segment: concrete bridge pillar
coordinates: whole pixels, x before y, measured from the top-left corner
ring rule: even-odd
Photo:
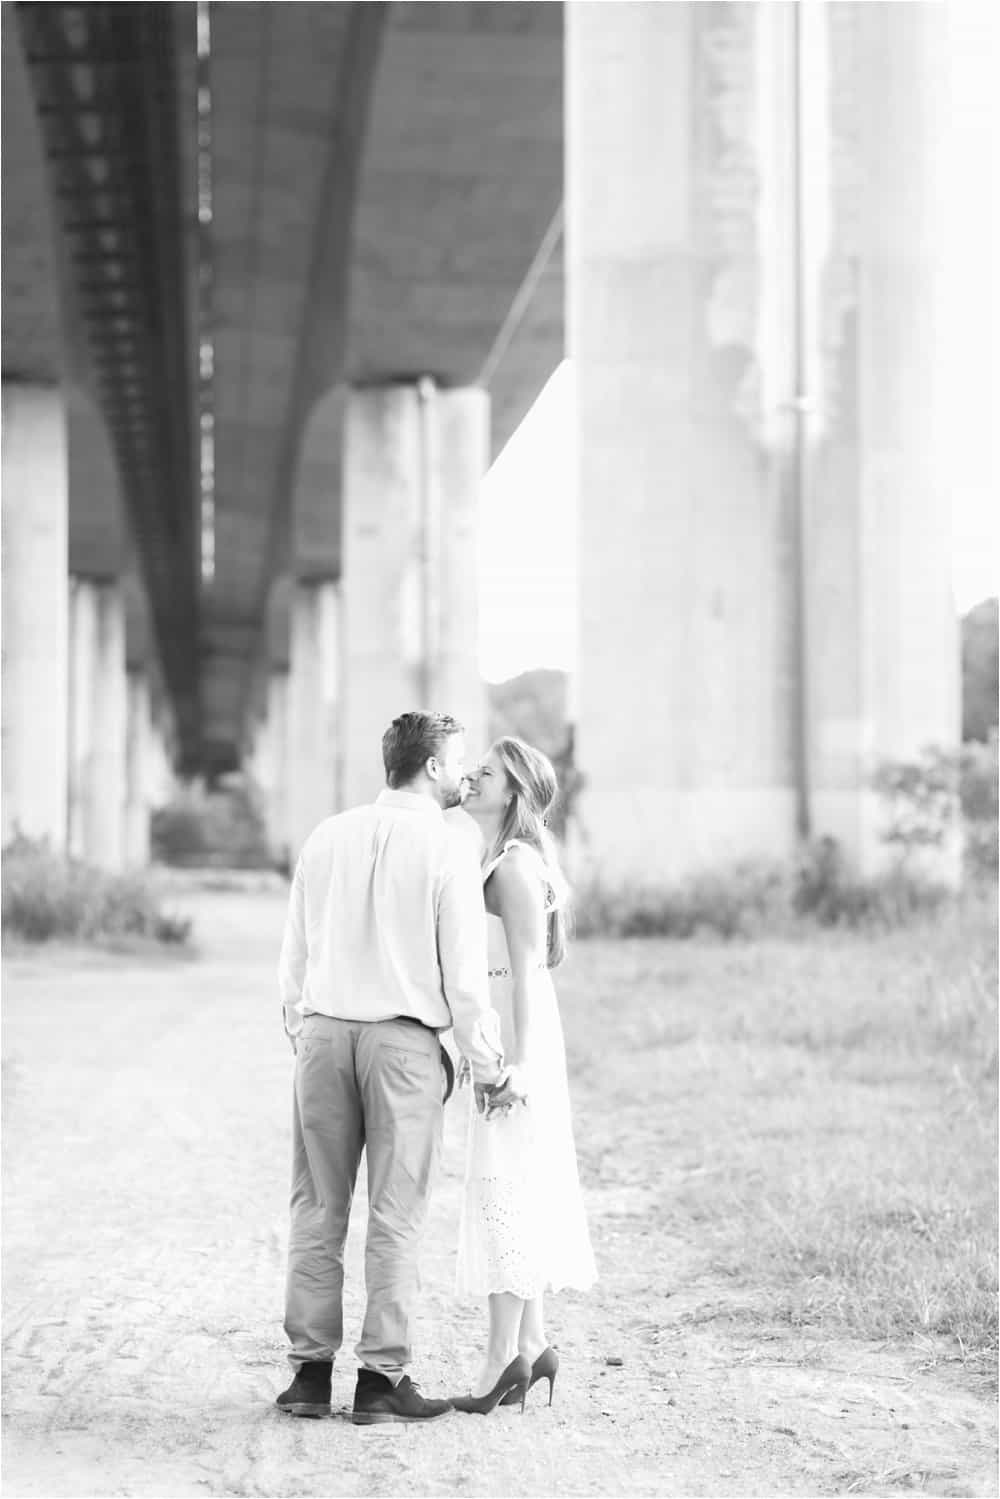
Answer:
[[[268,852],[275,864],[286,866],[290,857],[287,808],[289,791],[288,776],[288,695],[289,671],[272,667],[266,678],[261,683],[261,703],[249,735],[245,764],[263,821]]]
[[[338,810],[338,708],[340,668],[339,614],[340,610],[339,585],[331,580],[296,583],[291,602],[291,636],[287,707],[288,759],[283,772],[287,779],[287,815],[291,857],[294,862],[305,839],[318,823]],[[280,719],[276,713],[275,729],[280,733]]]
[[[272,581],[268,596],[264,653],[254,677],[252,714],[253,725],[247,765],[257,791],[269,854],[276,864],[283,867],[297,857],[298,849],[293,850],[290,828],[290,800],[294,778],[299,774],[299,765],[292,753],[289,719],[292,671],[292,613],[296,591],[294,581],[284,573]],[[302,648],[310,643],[309,630],[301,630]],[[322,815],[328,815],[330,808],[328,804]]]
[[[289,735],[288,712],[290,675],[288,669],[271,669],[267,682],[267,708],[262,748],[260,774],[264,794],[267,837],[272,855],[281,865],[292,860],[288,810],[289,788]]]
[[[126,765],[128,718],[125,641],[125,611],[122,590],[117,583],[74,578],[71,587],[71,615],[69,841],[71,855],[112,871],[121,868],[125,859]]]
[[[126,864],[132,868],[142,868],[150,863],[150,821],[153,808],[155,746],[152,716],[151,689],[148,674],[142,668],[128,669],[127,680],[126,801],[125,810],[124,855]]]
[[[786,257],[773,182],[766,179],[782,133],[767,15],[786,6],[569,3],[566,8],[566,242],[568,343],[577,382],[580,611],[577,762],[587,781],[581,804],[583,831],[596,872],[608,879],[671,880],[701,865],[791,850],[795,838],[789,727],[793,706],[789,659],[790,568],[781,487],[782,431],[777,404],[793,394],[782,307],[766,277]]]
[[[803,808],[815,833],[833,833],[859,869],[872,870],[885,858],[869,781],[879,757],[913,755],[924,743],[957,744],[958,682],[946,496],[940,469],[941,416],[936,175],[943,120],[933,106],[942,58],[939,6],[569,5],[566,30],[568,340],[578,383],[580,638],[578,762],[586,780],[581,816],[594,865],[608,878],[673,879],[705,864],[792,852]]]
[[[155,667],[146,664],[129,667],[127,674],[126,780],[124,830],[124,861],[129,868],[140,868],[150,864],[151,854],[152,813],[170,803],[176,784],[173,763],[173,732],[162,703],[157,713],[157,695],[160,690]]]
[[[826,156],[826,176],[818,190],[825,229],[814,243],[817,295],[810,503],[807,513],[809,684],[816,831],[836,836],[860,867],[872,871],[886,860],[880,808],[868,786],[879,760],[913,758],[928,744],[954,750],[961,740],[958,623],[950,582],[950,478],[944,412],[956,394],[948,390],[942,310],[942,235],[947,232],[942,155],[948,132],[941,78],[946,65],[945,6],[824,6],[812,10],[806,46],[829,82],[815,129]],[[958,878],[957,836],[939,871]]]
[[[2,627],[3,631],[2,814],[4,843],[18,830],[29,837],[49,839],[54,850],[65,850],[67,838],[68,706],[68,477],[65,405],[57,387],[4,381],[2,395]]]
[[[147,678],[149,691],[151,731],[147,744],[145,786],[149,809],[152,812],[167,805],[173,798],[177,789],[176,763],[177,759],[177,734],[172,712],[167,701],[158,670],[147,665]]]
[[[372,799],[384,784],[380,745],[385,727],[399,713],[421,707],[450,713],[466,724],[470,755],[482,749],[485,730],[485,693],[478,669],[477,534],[480,485],[489,461],[489,407],[486,392],[474,388],[442,390],[427,382],[355,389],[350,395],[346,416],[343,480],[343,626],[342,805],[349,807]]]

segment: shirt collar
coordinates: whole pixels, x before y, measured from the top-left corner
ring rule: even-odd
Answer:
[[[383,789],[376,798],[376,805],[397,807],[403,809],[421,812],[428,812],[439,817],[443,817],[443,811],[439,804],[429,797],[417,793],[388,789]]]

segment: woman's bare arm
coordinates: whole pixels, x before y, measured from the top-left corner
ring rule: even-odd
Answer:
[[[503,859],[488,882],[489,905],[503,921],[513,980],[513,1015],[515,1038],[513,1053],[506,1059],[510,1064],[530,1066],[532,1047],[533,1002],[532,993],[546,964],[547,929],[542,886],[531,852],[514,847]]]

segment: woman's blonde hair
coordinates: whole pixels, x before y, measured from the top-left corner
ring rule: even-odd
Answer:
[[[547,911],[547,961],[549,967],[557,967],[566,955],[568,886],[560,866],[557,845],[545,822],[558,796],[558,782],[552,763],[544,753],[514,736],[504,736],[495,741],[491,748],[503,766],[511,796],[488,859],[497,857],[509,841],[517,840],[537,849],[545,864],[556,904]]]

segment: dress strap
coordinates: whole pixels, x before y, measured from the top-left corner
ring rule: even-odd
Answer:
[[[483,879],[484,883],[495,870],[512,847],[531,847],[516,839],[508,839],[497,855],[487,864],[483,871]],[[532,849],[532,853],[537,852]]]
[[[545,903],[546,913],[554,909],[560,904],[558,893],[550,878],[544,859],[537,849],[519,839],[508,839],[498,855],[484,868],[482,877],[484,884],[512,847],[525,847],[533,857],[538,867],[538,871],[546,886]]]

